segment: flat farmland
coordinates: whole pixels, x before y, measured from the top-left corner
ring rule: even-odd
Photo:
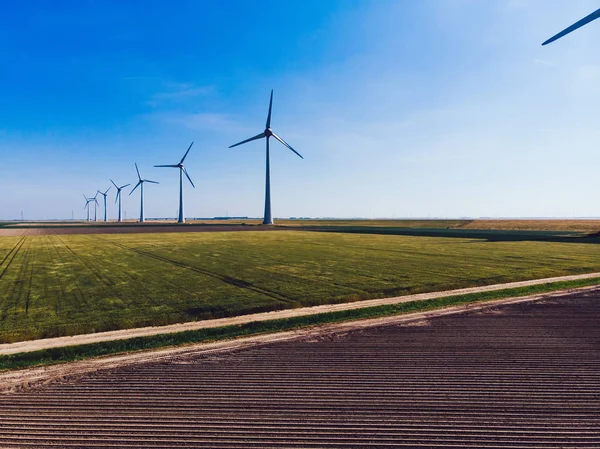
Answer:
[[[29,448],[270,448],[488,448],[503,449],[600,448],[600,327],[600,294],[596,291],[517,304],[499,305],[446,316],[433,316],[353,330],[341,329],[314,333],[295,340],[224,351],[198,350],[148,363],[110,369],[0,396],[0,447]]]
[[[597,244],[541,241],[489,241],[481,239],[444,238],[289,231],[249,232],[163,233],[18,236],[0,238],[0,342],[5,343],[23,340],[189,321],[280,309],[374,298],[589,272],[600,271],[600,252]]]

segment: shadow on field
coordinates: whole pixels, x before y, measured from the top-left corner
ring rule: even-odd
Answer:
[[[362,234],[398,235],[407,236],[439,237],[472,239],[481,239],[491,242],[541,241],[550,242],[600,244],[600,233],[588,234],[570,231],[535,231],[513,230],[483,230],[448,228],[430,228],[426,229],[420,228],[374,227],[330,226],[324,227],[308,226],[295,228],[299,230],[322,232],[328,232]]]

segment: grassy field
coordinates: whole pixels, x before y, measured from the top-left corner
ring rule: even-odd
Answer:
[[[489,242],[481,239],[444,238],[286,231],[282,232],[235,232],[152,234],[58,235],[0,238],[0,342],[65,335],[157,324],[163,324],[278,309],[348,301],[587,272],[600,271],[600,248],[597,244],[526,241]]]
[[[365,319],[383,317],[460,305],[514,297],[542,294],[562,290],[599,285],[600,278],[570,281],[566,281],[500,290],[452,296],[421,301],[414,301],[396,304],[379,306],[265,321],[164,334],[78,345],[60,347],[16,354],[0,355],[0,371],[11,370],[43,365],[50,365],[106,355],[125,353],[176,346],[193,343],[211,342],[246,336],[291,330],[311,326]]]

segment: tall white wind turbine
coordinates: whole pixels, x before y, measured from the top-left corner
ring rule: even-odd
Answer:
[[[93,201],[95,199],[91,198],[87,198],[84,193],[84,195],[83,195],[86,202],[84,208],[85,209],[87,209],[87,221],[89,222],[90,220],[90,216],[89,203]]]
[[[183,164],[194,142],[192,142],[181,160],[178,164],[172,165],[156,165],[153,167],[158,167],[179,168],[180,185],[179,206],[179,210],[178,223],[184,223],[185,221],[184,211],[183,190],[183,173],[186,176],[193,188],[195,188],[195,186]]]
[[[129,194],[130,195],[136,190],[139,185],[141,191],[140,196],[140,223],[145,222],[144,209],[144,183],[147,182],[156,184],[160,184],[155,181],[144,179],[142,179],[138,168],[137,163],[135,163],[135,166],[139,181]]]
[[[113,185],[114,185],[117,190],[115,201],[115,204],[118,200],[118,222],[122,222],[122,215],[121,196],[121,190],[126,187],[130,185],[131,184],[127,184],[120,187],[111,179],[110,180]]]
[[[96,193],[96,194],[92,199],[94,203],[94,221],[97,222],[97,208],[99,204],[98,205],[97,197],[98,193]]]
[[[107,196],[107,192],[110,190],[111,186],[109,186],[109,188],[104,192],[103,192],[99,190],[96,192],[98,193],[102,195],[103,195],[104,203],[104,222],[107,222],[107,206],[106,202]]]
[[[235,144],[229,147],[230,148],[255,140],[266,138],[266,175],[265,198],[265,207],[263,224],[268,225],[274,224],[273,223],[271,211],[270,185],[270,161],[269,138],[273,137],[301,158],[304,159],[303,157],[272,130],[270,126],[271,122],[271,118],[273,97],[273,89],[271,92],[268,115],[264,132],[255,136]]]

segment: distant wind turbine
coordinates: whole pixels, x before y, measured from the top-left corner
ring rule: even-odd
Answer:
[[[130,185],[131,184],[127,184],[120,187],[117,186],[111,178],[110,180],[113,185],[114,185],[117,190],[115,201],[115,204],[118,200],[118,222],[122,222],[121,213],[122,209],[121,204],[121,190],[126,187]]]
[[[255,140],[266,138],[266,176],[265,199],[265,207],[263,224],[268,225],[274,224],[271,213],[270,184],[270,163],[269,138],[273,137],[301,158],[304,159],[302,156],[273,131],[270,126],[271,122],[271,118],[273,97],[273,89],[271,92],[268,115],[264,132],[255,136],[235,144],[229,147],[230,148]]]
[[[555,41],[590,22],[600,17],[600,8],[592,13],[575,23],[549,39],[542,43],[543,46]]]
[[[107,196],[107,192],[110,190],[111,186],[109,186],[109,188],[104,192],[103,192],[99,190],[96,192],[98,193],[102,195],[103,195],[104,203],[104,222],[107,222],[107,206],[106,202]]]
[[[145,222],[144,211],[144,195],[143,184],[146,182],[154,183],[155,184],[159,184],[158,182],[150,180],[144,179],[142,179],[138,168],[137,163],[135,163],[135,166],[139,181],[138,182],[134,188],[130,193],[129,195],[130,195],[136,190],[139,185],[141,190],[140,196],[141,200],[140,207],[140,221],[141,223]]]
[[[193,188],[196,188],[183,164],[194,142],[192,142],[181,160],[178,164],[174,165],[156,165],[153,167],[158,167],[179,168],[180,185],[179,206],[179,210],[178,223],[185,223],[184,209],[183,192],[183,174],[185,174]]]
[[[97,197],[98,193],[96,193],[96,195],[92,198],[94,202],[94,221],[97,222],[97,210],[98,204]]]
[[[87,209],[87,221],[89,222],[90,220],[90,216],[89,203],[93,201],[95,199],[91,198],[87,198],[84,193],[84,195],[83,195],[86,202],[84,208],[85,209]]]

